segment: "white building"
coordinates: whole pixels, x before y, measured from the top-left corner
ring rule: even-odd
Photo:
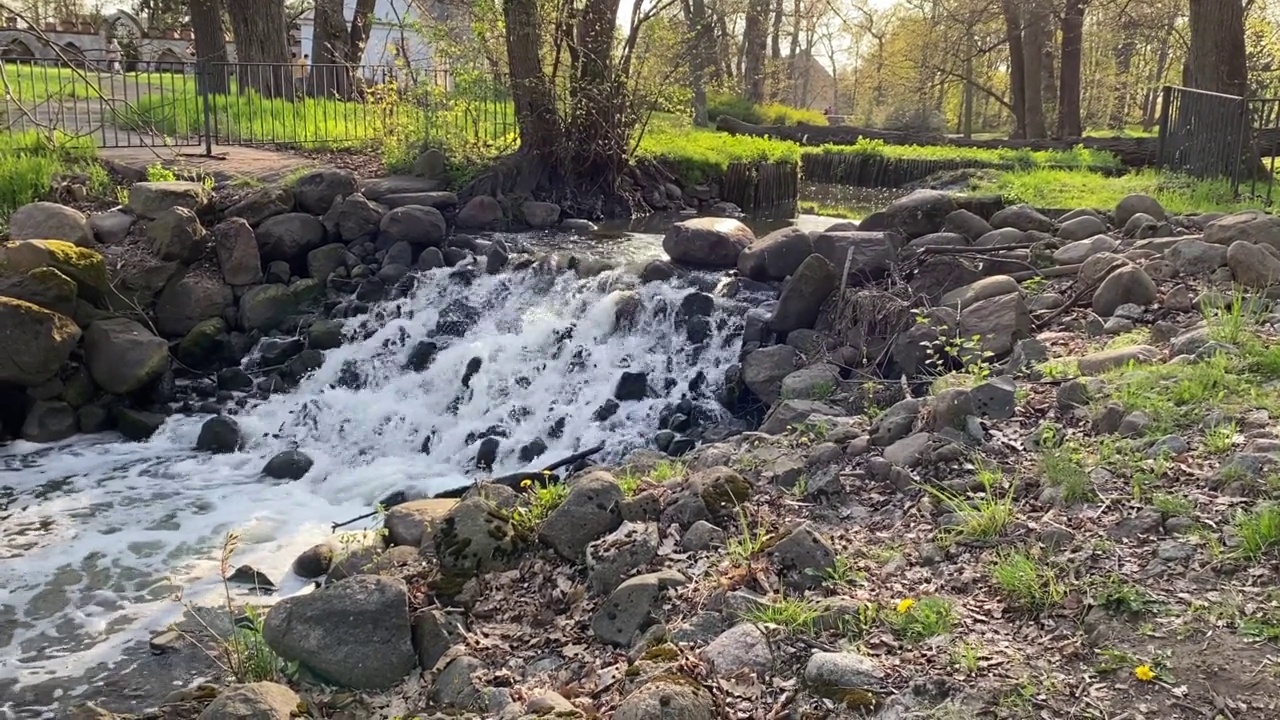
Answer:
[[[448,12],[442,5],[432,2],[413,2],[409,0],[376,0],[364,54],[360,64],[371,66],[406,66],[415,70],[439,70],[430,45],[422,29],[426,24],[444,22]],[[314,58],[313,45],[315,32],[313,10],[309,10],[297,20],[302,54]],[[356,0],[344,0],[344,20],[349,27],[354,15]],[[423,17],[422,6],[431,6],[433,17]]]

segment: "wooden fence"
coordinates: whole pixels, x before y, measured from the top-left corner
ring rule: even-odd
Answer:
[[[721,192],[722,199],[737,205],[749,216],[765,218],[792,218],[798,214],[800,169],[797,165],[790,163],[732,163],[727,170]]]

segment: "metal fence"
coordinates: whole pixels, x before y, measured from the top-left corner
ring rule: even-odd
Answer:
[[[92,140],[99,148],[166,146],[204,147],[210,151],[214,145],[296,146],[331,149],[381,145],[394,138],[431,139],[513,145],[517,125],[512,104],[502,80],[482,72],[380,65],[320,65],[247,63],[160,63],[141,71],[117,72],[103,62],[64,63],[37,58],[3,58],[0,75],[4,92],[3,123],[6,131],[55,130]]]
[[[1272,203],[1276,157],[1280,154],[1280,98],[1247,98],[1167,85],[1163,90],[1159,140],[1158,163],[1160,168],[1204,179],[1222,179],[1230,183],[1231,192],[1237,197],[1246,195],[1268,205]]]

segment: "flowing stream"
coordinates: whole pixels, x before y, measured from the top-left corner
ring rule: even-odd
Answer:
[[[711,291],[717,277],[640,285],[634,273],[618,270],[583,279],[570,270],[539,266],[494,275],[474,273],[468,283],[446,268],[423,275],[410,297],[376,306],[370,314],[346,321],[350,340],[293,391],[250,404],[235,415],[247,444],[241,452],[225,455],[198,454],[192,449],[205,416],[173,416],[148,443],[127,443],[112,435],[85,437],[54,445],[13,444],[0,449],[0,717],[43,717],[30,700],[20,689],[55,682],[59,705],[71,703],[90,681],[182,615],[182,602],[214,602],[219,545],[229,531],[241,534],[235,564],[250,563],[277,581],[280,597],[310,587],[287,571],[296,554],[330,535],[330,523],[358,516],[391,491],[406,489],[428,495],[475,478],[478,439],[495,431],[503,436],[493,473],[534,468],[583,448],[605,443],[607,460],[649,443],[663,408],[687,395],[710,412],[719,411],[711,396],[726,367],[736,361],[744,302],[717,297],[708,340],[696,347],[688,343],[679,303],[698,284]],[[267,458],[294,447],[312,456],[316,464],[300,482],[271,481],[260,474]],[[593,417],[626,371],[647,373],[649,397],[625,403],[603,422]],[[662,254],[655,237],[629,237],[622,259],[632,264]],[[439,346],[429,367],[419,373],[406,368],[407,357],[427,339]],[[640,308],[627,328],[614,327],[619,304],[628,292],[640,296]],[[538,460],[521,462],[519,449],[539,438],[548,448]]]

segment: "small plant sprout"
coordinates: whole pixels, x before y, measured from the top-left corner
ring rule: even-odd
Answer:
[[[740,506],[737,511],[739,526],[739,532],[728,537],[726,541],[728,558],[735,565],[748,565],[754,556],[764,549],[770,536],[768,532],[761,526],[753,532],[744,510]]]
[[[1058,604],[1067,596],[1054,570],[1045,563],[1024,551],[1014,550],[1002,553],[990,567],[990,575],[997,588],[1013,603],[1033,612],[1041,612]]]
[[[569,493],[568,487],[562,483],[537,483],[529,480],[529,486],[521,485],[527,491],[524,500],[526,504],[514,509],[511,514],[511,522],[514,527],[528,533],[535,533],[551,513],[562,505]]]
[[[980,666],[982,654],[982,648],[980,644],[969,641],[965,641],[958,644],[952,651],[952,662],[960,669],[970,676],[976,674]]]

